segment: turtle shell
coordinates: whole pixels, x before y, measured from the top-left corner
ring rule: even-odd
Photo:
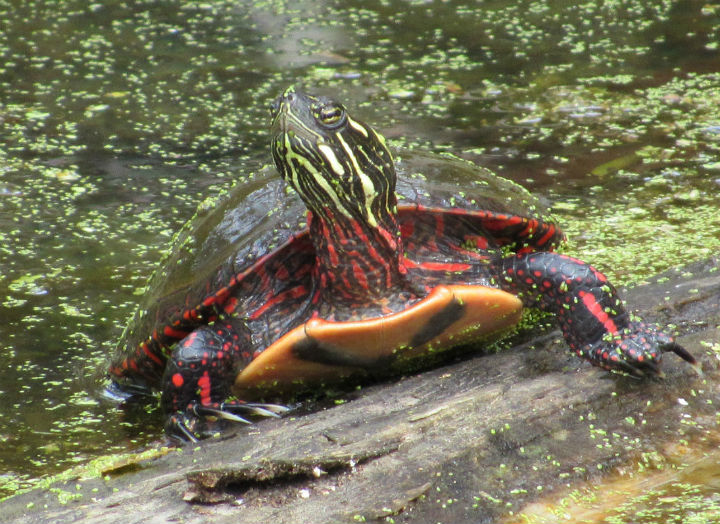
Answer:
[[[297,258],[314,256],[307,248],[307,213],[303,202],[282,180],[273,167],[268,166],[259,170],[221,196],[202,203],[194,216],[177,234],[166,258],[149,282],[143,301],[122,337],[114,365],[135,352],[134,364],[143,359],[149,363],[134,370],[133,382],[145,382],[148,387],[156,387],[172,346],[199,325],[210,322],[222,311],[230,289],[247,269],[260,266],[283,246],[285,251],[297,248]],[[459,217],[466,215],[500,217],[505,238],[494,238],[493,244],[517,251],[521,248],[519,237],[507,233],[510,217],[540,218],[549,225],[546,207],[522,187],[473,164],[454,157],[404,151],[396,154],[398,210],[402,221],[403,212],[424,213],[441,213]],[[560,236],[554,227],[537,229],[542,235],[551,232],[550,247]],[[425,309],[430,312],[441,303],[440,294],[433,295]],[[281,350],[277,355],[263,357],[277,359],[286,358]],[[494,230],[489,222],[485,229]],[[362,329],[372,329],[368,323]],[[527,219],[522,225],[527,230]]]

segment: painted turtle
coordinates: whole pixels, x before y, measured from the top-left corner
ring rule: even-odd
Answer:
[[[251,402],[266,393],[344,379],[352,375],[402,369],[407,360],[478,339],[497,338],[517,324],[524,304],[554,313],[571,350],[595,365],[636,375],[658,375],[662,352],[672,351],[694,365],[694,358],[655,326],[638,321],[626,311],[615,290],[602,273],[580,260],[552,252],[564,236],[551,220],[542,219],[537,202],[521,187],[461,161],[418,155],[411,159],[431,179],[403,172],[405,161],[399,161],[400,179],[382,135],[349,115],[342,105],[327,98],[311,96],[290,88],[273,103],[272,154],[282,180],[263,172],[218,205],[204,207],[180,234],[176,250],[151,283],[145,304],[128,327],[108,371],[116,388],[129,394],[160,388],[168,434],[193,440],[208,433],[207,420],[218,418],[246,422],[239,414],[277,415],[285,407]]]

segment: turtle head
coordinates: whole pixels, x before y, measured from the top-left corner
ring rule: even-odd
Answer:
[[[273,103],[272,153],[277,167],[285,181],[295,189],[311,212],[309,228],[316,254],[315,279],[336,301],[341,299],[357,304],[382,294],[397,294],[398,282],[402,282],[406,272],[401,231],[397,217],[397,202],[395,192],[396,176],[391,155],[382,136],[367,125],[351,117],[343,105],[328,98],[308,95],[290,87]]]
[[[351,117],[343,105],[327,97],[307,95],[292,87],[284,92],[273,104],[272,151],[275,163],[282,176],[299,194],[309,209],[316,215],[324,216],[328,213],[335,219],[341,215],[348,219],[372,225],[386,213],[394,215],[396,211],[395,174],[392,158],[383,137],[369,126]]]

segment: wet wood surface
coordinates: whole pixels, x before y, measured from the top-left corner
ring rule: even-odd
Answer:
[[[371,385],[348,394],[345,403],[315,412],[233,429],[225,437],[188,446],[164,456],[111,471],[102,478],[72,480],[17,496],[0,504],[4,522],[90,522],[115,523],[156,522],[217,523],[376,522],[392,518],[394,522],[499,522],[535,499],[603,475],[620,466],[631,467],[649,453],[668,454],[675,445],[712,440],[720,398],[718,361],[709,348],[720,343],[720,261],[712,259],[666,274],[657,282],[625,292],[629,304],[647,319],[677,325],[681,342],[702,361],[705,373],[701,378],[674,354],[664,357],[664,380],[642,380],[607,374],[571,356],[557,331],[498,354],[476,356],[398,380]]]

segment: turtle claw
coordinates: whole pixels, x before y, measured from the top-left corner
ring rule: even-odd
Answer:
[[[652,367],[650,373],[647,372],[640,367],[623,359],[620,359],[615,362],[619,365],[617,367],[610,370],[615,371],[620,371],[623,373],[639,379],[643,378],[649,375],[653,375],[658,372],[657,367],[653,372]]]
[[[252,415],[275,418],[280,418],[282,414],[286,413],[291,410],[283,405],[254,403],[246,403],[238,401],[228,401],[213,405],[194,405],[193,412],[199,416],[211,415],[228,420],[244,423],[252,424],[252,422],[238,415],[237,412],[246,412]]]
[[[214,409],[217,412],[222,412],[222,415],[215,413],[218,416],[232,420],[224,415],[230,415],[248,423],[252,423],[240,417],[236,414],[243,412],[256,416],[276,418],[280,418],[284,414],[291,410],[285,406],[273,404],[255,403],[248,403],[234,400],[223,402],[216,406],[210,406],[210,409]],[[208,409],[204,407],[202,409]]]
[[[246,403],[244,404],[239,404],[239,406],[257,415],[276,418],[280,418],[284,414],[292,410],[286,406],[275,404],[253,403]]]
[[[230,412],[223,409],[222,407],[218,409],[204,406],[201,406],[194,409],[194,412],[201,416],[213,416],[227,420],[240,423],[248,424],[252,424],[252,422],[248,420]]]
[[[611,358],[617,357],[617,360],[611,360],[612,364],[602,364],[602,366],[611,371],[619,372],[637,379],[649,377],[660,378],[664,378],[664,374],[660,368],[658,359],[654,359],[648,360],[644,359],[639,361],[635,359],[629,359],[620,353],[613,351]]]
[[[695,358],[692,354],[691,354],[682,346],[673,341],[667,344],[661,348],[663,352],[673,352],[685,361],[689,363],[699,376],[703,376],[704,375],[701,364]]]
[[[190,420],[184,413],[177,413],[167,418],[166,427],[166,433],[172,438],[182,441],[187,441],[195,443],[199,441],[199,437],[194,432],[191,428],[196,425],[197,419],[193,416]]]

